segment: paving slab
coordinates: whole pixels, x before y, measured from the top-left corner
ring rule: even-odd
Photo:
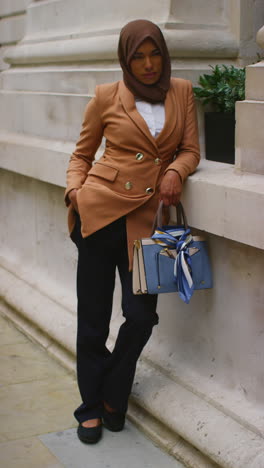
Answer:
[[[134,427],[131,423],[127,422],[123,431],[118,433],[114,433],[104,429],[102,440],[94,445],[83,444],[76,438],[76,429],[72,429],[64,431],[40,436],[39,438],[49,449],[63,465],[66,468],[83,468],[87,467],[100,468],[135,468],[135,466],[142,468],[184,468],[182,464],[176,461],[173,457],[162,451]]]
[[[30,342],[24,343],[16,343],[1,345],[0,365],[1,373],[1,384],[3,385],[27,382],[34,380],[55,379],[59,376],[66,376],[69,374],[57,363],[55,361],[51,367],[50,362],[50,357],[44,350],[36,348],[36,345]]]
[[[6,442],[0,444],[0,451],[1,467],[4,468],[65,468],[59,461],[37,437],[31,438],[23,439]]]
[[[21,438],[59,430],[75,426],[76,424],[72,414],[79,401],[75,382],[66,377],[62,378],[58,378],[55,380],[39,380],[0,387],[0,417],[1,421],[0,434],[0,440],[11,440],[15,438]]]
[[[79,394],[75,376],[70,373],[57,362],[40,346],[29,339],[0,314],[0,467],[7,468],[83,468],[89,467],[98,468],[132,468],[136,465],[140,468],[183,468],[183,465],[157,447],[128,421],[123,432],[114,433],[104,430],[102,439],[97,445],[87,445],[80,442],[76,434],[77,423],[74,418],[72,413],[79,404]]]

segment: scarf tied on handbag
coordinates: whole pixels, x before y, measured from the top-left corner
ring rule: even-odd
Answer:
[[[171,228],[167,230],[161,229],[156,229],[152,237],[155,242],[170,249],[175,249],[177,253],[174,264],[174,280],[177,286],[180,297],[184,302],[188,304],[193,294],[194,286],[192,277],[191,258],[188,248],[189,245],[193,239],[189,229],[179,228]]]

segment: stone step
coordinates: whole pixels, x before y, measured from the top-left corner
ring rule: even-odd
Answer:
[[[58,65],[38,66],[29,68],[24,66],[20,67],[11,68],[0,75],[0,88],[6,90],[51,92],[53,93],[94,94],[95,86],[105,83],[113,82],[122,79],[122,72],[117,61],[105,62],[98,64],[97,62],[81,65],[65,66],[65,64]],[[172,62],[172,76],[190,80],[196,85],[200,75],[211,71],[206,61],[199,61],[192,59],[183,61],[174,59]],[[216,65],[217,61],[213,60],[211,64]],[[8,67],[8,63],[4,63],[4,68]],[[234,63],[229,61],[228,63]]]
[[[0,49],[0,71],[5,70],[9,68],[9,64],[4,61],[4,56],[7,51],[8,47],[9,49],[14,48],[14,45],[10,46],[1,46]],[[2,88],[2,72],[0,75],[0,88]]]
[[[25,67],[17,68],[12,68],[1,74],[0,78],[1,82],[1,88],[5,90],[28,91],[32,92],[37,91],[57,93],[84,94],[94,95],[95,85],[104,83],[118,81],[123,76],[118,65],[104,63],[99,65],[79,66],[68,67],[55,65],[53,66],[29,68]]]
[[[76,141],[79,136],[80,130],[85,108],[90,96],[82,94],[69,94],[25,92],[2,91],[0,94],[0,108],[6,110],[0,114],[0,129],[16,133],[22,133],[38,137],[65,141]]]
[[[22,14],[20,15],[3,18],[1,19],[0,38],[0,44],[7,44],[16,42],[22,39],[25,33],[25,16],[26,15]]]
[[[0,16],[6,16],[11,15],[17,12],[21,12],[26,10],[26,8],[31,2],[31,0],[12,0],[12,2],[9,1],[11,0],[1,0],[0,5]]]

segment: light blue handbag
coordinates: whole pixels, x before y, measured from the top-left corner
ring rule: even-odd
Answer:
[[[206,242],[204,238],[200,236],[192,236],[188,226],[186,216],[182,205],[180,202],[176,208],[177,216],[176,226],[165,226],[159,227],[162,223],[162,203],[161,201],[154,223],[153,234],[151,238],[146,238],[135,241],[134,246],[133,269],[133,290],[134,294],[155,294],[173,292],[178,292],[180,297],[184,302],[189,303],[194,290],[213,288],[212,275]]]

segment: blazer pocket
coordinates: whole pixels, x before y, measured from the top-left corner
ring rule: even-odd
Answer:
[[[108,181],[113,182],[114,182],[117,176],[119,171],[118,169],[114,167],[100,162],[96,162],[90,170],[87,177],[86,182],[88,182],[90,176],[95,176]]]

